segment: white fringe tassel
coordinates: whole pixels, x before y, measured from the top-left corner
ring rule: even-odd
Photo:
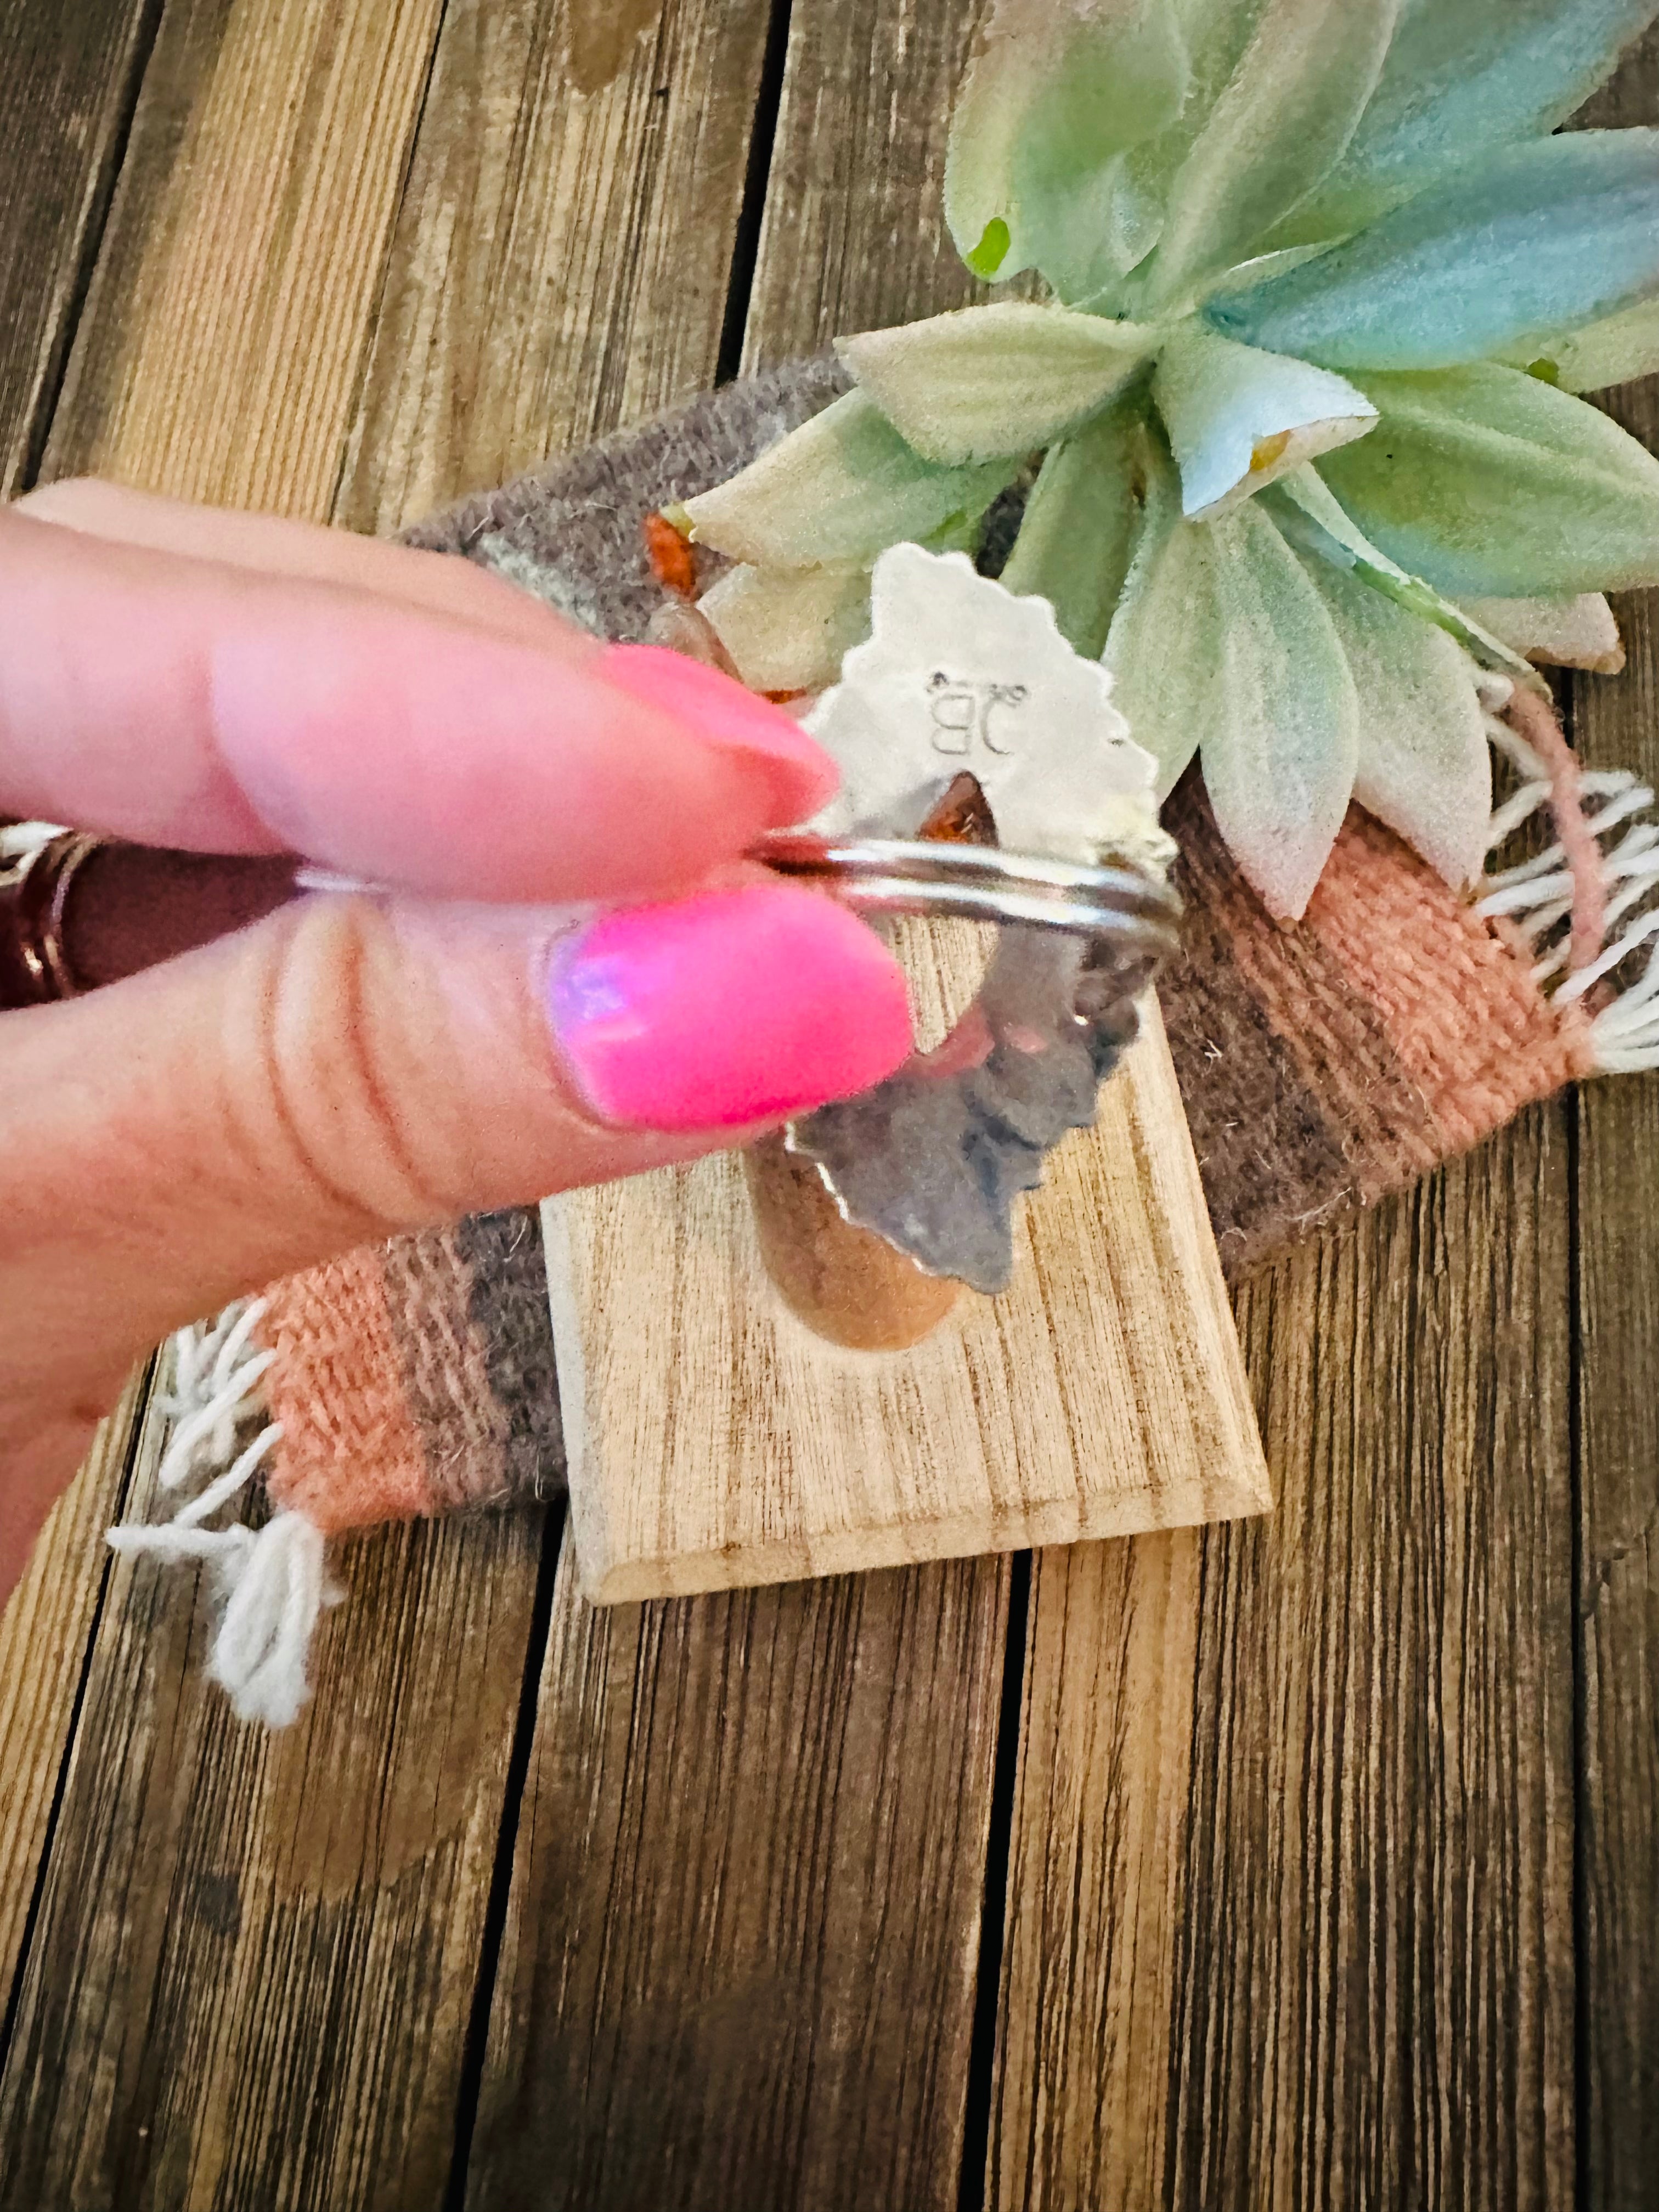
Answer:
[[[1659,823],[1639,818],[1655,805],[1656,792],[1628,770],[1584,771],[1578,777],[1583,799],[1603,803],[1584,818],[1601,852],[1601,880],[1607,896],[1604,944],[1598,957],[1559,981],[1553,995],[1563,1003],[1577,1000],[1659,936],[1659,904],[1646,903],[1659,888]],[[1509,918],[1537,951],[1533,977],[1541,984],[1560,975],[1571,954],[1574,884],[1563,846],[1559,841],[1524,862],[1480,878],[1476,912]],[[1609,1073],[1659,1068],[1659,945],[1653,945],[1644,962],[1590,1022],[1590,1039],[1596,1072]],[[1496,810],[1490,825],[1488,851],[1494,854],[1551,799],[1548,767],[1530,744],[1508,723],[1488,714],[1488,735],[1521,776],[1520,787]]]
[[[323,1533],[301,1513],[284,1510],[257,1531],[239,1523],[211,1528],[205,1522],[241,1494],[282,1435],[280,1424],[267,1422],[243,1442],[261,1409],[257,1388],[276,1354],[248,1350],[252,1333],[266,1308],[264,1300],[232,1304],[214,1322],[179,1330],[173,1340],[173,1389],[160,1403],[176,1425],[157,1474],[158,1486],[173,1492],[193,1479],[203,1485],[165,1523],[122,1525],[108,1531],[108,1543],[118,1553],[209,1566],[221,1611],[207,1669],[242,1719],[281,1728],[292,1723],[310,1695],[307,1668],[311,1643],[322,1607],[337,1597],[326,1583]]]

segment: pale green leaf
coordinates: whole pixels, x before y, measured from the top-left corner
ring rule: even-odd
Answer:
[[[1518,348],[1504,356],[1516,365],[1545,375],[1564,390],[1575,393],[1601,390],[1659,371],[1659,297],[1653,297],[1571,332]]]
[[[1090,658],[1100,657],[1128,572],[1140,513],[1147,429],[1139,410],[1127,405],[1111,409],[1076,434],[1051,447],[1027,502],[1020,531],[1000,580],[1012,592],[1042,595],[1053,605],[1060,630],[1076,651]]]
[[[1422,374],[1359,372],[1354,379],[1383,417],[1372,436],[1325,457],[1320,472],[1361,530],[1397,562],[1454,598],[1553,596],[1659,582],[1659,461],[1595,407],[1518,371],[1486,364]]]
[[[1598,592],[1560,598],[1490,599],[1465,602],[1465,611],[1472,619],[1528,660],[1603,673],[1618,673],[1625,665],[1626,656],[1617,623],[1606,598]]]
[[[999,0],[972,58],[953,112],[945,174],[945,217],[959,250],[976,273],[1002,278],[1030,266],[1042,269],[1066,297],[1093,289],[1112,274],[1110,257],[1091,242],[1101,239],[1113,163],[1123,149],[1161,131],[1180,111],[1188,86],[1188,58],[1172,0],[1090,0],[1060,9],[1046,0]]]
[[[1356,689],[1358,708],[1358,755],[1352,796],[1412,846],[1455,888],[1461,889],[1480,873],[1485,856],[1492,806],[1491,757],[1473,663],[1448,635],[1327,564],[1314,561],[1308,569],[1332,614]]]
[[[1149,274],[1152,297],[1161,302],[1178,302],[1255,249],[1267,231],[1318,185],[1341,155],[1377,82],[1399,4],[1394,0],[1267,0],[1248,48],[1170,185],[1168,219]]]
[[[1054,306],[1007,301],[949,313],[913,324],[836,340],[836,349],[848,368],[918,454],[937,464],[963,464],[1042,447],[1103,406],[1148,356],[1158,335],[1152,331]]]
[[[1450,636],[1483,667],[1500,671],[1513,680],[1541,691],[1545,687],[1522,657],[1471,615],[1421,578],[1401,568],[1367,538],[1334,497],[1312,465],[1290,471],[1265,497],[1281,531],[1298,550],[1333,566]]]
[[[1115,678],[1115,701],[1129,722],[1132,737],[1158,761],[1158,797],[1166,798],[1193,757],[1211,720],[1221,712],[1221,676],[1225,634],[1215,586],[1215,548],[1212,526],[1182,521],[1177,474],[1167,455],[1154,451],[1132,561],[1102,657]]]
[[[1297,212],[1274,243],[1346,235],[1467,162],[1478,169],[1492,149],[1547,134],[1575,112],[1591,91],[1612,72],[1622,51],[1659,11],[1656,0],[1407,0],[1377,88],[1342,160],[1316,198]]]
[[[712,624],[746,684],[754,690],[774,692],[817,690],[836,679],[844,653],[869,633],[870,574],[858,568],[767,571],[741,563],[731,568],[701,597],[697,606]]]
[[[1206,312],[1218,328],[1250,343],[1316,360],[1333,368],[1433,368],[1485,359],[1614,313],[1659,289],[1659,131],[1577,131],[1502,150],[1403,205],[1341,245],[1249,290],[1212,300]]]
[[[1242,872],[1273,914],[1294,920],[1303,915],[1342,824],[1352,793],[1358,755],[1358,702],[1353,678],[1326,601],[1263,508],[1254,501],[1206,526],[1214,544],[1215,601],[1223,633],[1219,693],[1206,717],[1200,753],[1205,784],[1218,830]],[[1179,654],[1186,642],[1176,631],[1164,649]]]
[[[1182,475],[1183,510],[1189,519],[1211,516],[1241,501],[1314,457],[1364,434],[1374,426],[1377,412],[1370,402],[1338,375],[1302,362],[1234,343],[1191,321],[1174,333],[1160,355],[1152,387]]]
[[[682,515],[694,538],[744,562],[774,568],[867,564],[890,544],[927,538],[962,517],[978,514],[1018,471],[1021,457],[953,469],[927,462],[911,449],[867,394],[856,389],[836,400],[728,482],[684,503]]]

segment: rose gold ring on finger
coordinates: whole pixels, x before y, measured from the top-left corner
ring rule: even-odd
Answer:
[[[79,872],[94,852],[107,841],[89,834],[57,830],[49,825],[25,823],[0,826],[0,1007],[11,1008],[46,1004],[77,996],[82,988],[66,950],[64,924],[70,895]]]

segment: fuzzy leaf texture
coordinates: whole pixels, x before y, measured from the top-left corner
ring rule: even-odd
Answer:
[[[1606,598],[1598,592],[1568,597],[1484,599],[1466,603],[1465,612],[1516,653],[1532,661],[1602,673],[1618,673],[1625,665],[1626,655],[1616,621]]]
[[[747,684],[757,690],[780,692],[814,690],[835,680],[844,653],[869,634],[870,574],[863,568],[763,569],[740,563],[727,570],[698,601]]]
[[[1398,0],[1267,0],[1244,54],[1170,185],[1168,214],[1149,276],[1149,297],[1154,304],[1178,302],[1249,253],[1262,235],[1319,185],[1344,150],[1378,81],[1398,10]]]
[[[1556,595],[1626,588],[1659,581],[1659,461],[1595,408],[1513,368],[1481,365],[1431,374],[1356,374],[1354,379],[1383,417],[1370,437],[1324,457],[1319,473],[1362,532],[1396,562],[1455,599]]]
[[[848,368],[913,449],[930,462],[951,465],[986,461],[1009,452],[1041,448],[1102,408],[1146,359],[1157,341],[1157,332],[1060,307],[1010,301],[942,314],[906,326],[836,339],[836,350]]]
[[[1613,71],[1623,51],[1659,14],[1656,0],[1407,0],[1375,94],[1341,161],[1321,190],[1274,237],[1273,244],[1341,237],[1467,163],[1478,171],[1491,151],[1553,131]]]
[[[926,461],[907,444],[866,393],[855,390],[837,399],[729,481],[687,502],[682,513],[695,538],[737,560],[766,568],[870,564],[890,544],[929,538],[965,516],[979,514],[1018,471],[1020,458],[960,467],[942,467]]]
[[[1182,476],[1183,511],[1189,520],[1212,517],[1313,458],[1370,431],[1378,417],[1372,404],[1343,379],[1309,363],[1231,342],[1194,322],[1179,328],[1161,353],[1152,387]]]
[[[1109,225],[1113,165],[1123,149],[1158,131],[1180,112],[1188,88],[1188,60],[1174,0],[1091,0],[1061,9],[1050,0],[998,0],[960,91],[953,117],[945,178],[945,217],[963,258],[980,276],[1009,277],[1030,266],[1043,270],[1066,298],[1078,295],[1069,277],[1091,289],[1093,264],[1111,274],[1109,256],[1102,261],[1103,225]]]
[[[1331,615],[1355,686],[1358,712],[1354,799],[1410,843],[1454,888],[1462,889],[1480,873],[1485,856],[1492,806],[1491,757],[1473,664],[1449,636],[1350,577],[1316,561],[1308,568]]]
[[[1216,326],[1244,342],[1340,368],[1434,368],[1480,360],[1520,347],[1537,350],[1550,337],[1628,309],[1659,290],[1659,131],[1633,130],[1566,134],[1507,149],[1415,198],[1340,246],[1250,290],[1212,301],[1206,313]]]
[[[1142,509],[1137,479],[1148,434],[1138,408],[1110,409],[1079,433],[1051,447],[1027,501],[1018,538],[1000,578],[1010,592],[1042,595],[1054,606],[1059,629],[1075,651],[1092,658],[1100,657],[1129,569]]]
[[[1223,680],[1224,625],[1218,589],[1216,540],[1212,526],[1182,520],[1178,478],[1169,458],[1154,451],[1149,457],[1146,493],[1132,559],[1102,658],[1115,678],[1115,696],[1138,743],[1152,753],[1158,765],[1157,795],[1161,804],[1179,780],[1217,711]]]
[[[1215,542],[1216,591],[1223,634],[1220,677],[1199,740],[1204,781],[1218,827],[1243,872],[1273,915],[1296,920],[1304,912],[1346,813],[1358,768],[1359,707],[1353,678],[1325,599],[1264,510],[1253,501],[1207,526]]]
[[[1546,689],[1519,653],[1481,624],[1467,605],[1460,606],[1423,579],[1402,568],[1369,540],[1337,501],[1313,465],[1308,465],[1291,472],[1267,495],[1266,503],[1282,532],[1297,550],[1334,567],[1450,635],[1478,664],[1541,691]]]
[[[1576,392],[1595,391],[1659,371],[1659,298],[1651,298],[1574,332],[1515,349],[1508,357],[1515,365],[1533,369],[1566,391]]]

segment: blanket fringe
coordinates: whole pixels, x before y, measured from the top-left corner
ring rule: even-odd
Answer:
[[[1644,817],[1656,804],[1656,792],[1629,770],[1576,770],[1571,792],[1564,792],[1560,775],[1535,744],[1508,720],[1488,714],[1488,735],[1521,781],[1492,817],[1487,852],[1494,855],[1543,809],[1554,812],[1559,834],[1547,848],[1520,863],[1482,877],[1476,887],[1476,912],[1508,921],[1535,951],[1533,978],[1565,1005],[1596,993],[1599,1000],[1589,1024],[1593,1073],[1623,1073],[1659,1067],[1659,902],[1650,903],[1659,889],[1659,824]],[[1583,925],[1587,910],[1595,919],[1589,943]],[[1645,945],[1651,948],[1638,966],[1634,957]]]
[[[180,1330],[172,1340],[173,1387],[160,1405],[175,1425],[156,1476],[159,1488],[171,1493],[194,1481],[201,1485],[166,1522],[121,1525],[108,1531],[108,1542],[119,1553],[208,1565],[213,1579],[218,1620],[207,1672],[226,1692],[239,1718],[282,1728],[295,1720],[309,1696],[307,1659],[319,1613],[337,1596],[326,1583],[324,1534],[305,1515],[282,1510],[262,1527],[205,1525],[213,1516],[240,1497],[283,1435],[280,1423],[263,1421],[259,1383],[276,1354],[249,1350],[252,1332],[267,1307],[264,1299],[233,1304],[213,1322]]]

